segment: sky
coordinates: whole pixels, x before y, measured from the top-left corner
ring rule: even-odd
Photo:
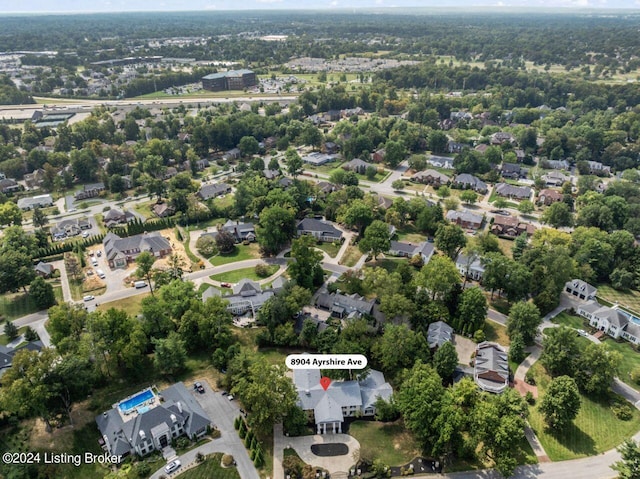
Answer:
[[[538,9],[542,10],[557,9],[566,10],[592,8],[600,9],[625,8],[640,9],[640,0],[246,0],[239,2],[232,0],[53,0],[21,0],[14,2],[7,0],[0,0],[0,14],[13,13],[70,13],[142,11],[181,11],[275,9],[355,9],[413,7],[453,7],[462,8],[488,6],[496,7]]]

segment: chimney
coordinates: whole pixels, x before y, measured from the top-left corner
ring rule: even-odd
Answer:
[[[175,414],[171,414],[170,417],[173,424],[174,422],[174,425],[177,421],[177,416],[176,418]]]
[[[179,411],[181,413],[183,412],[181,403],[179,400],[176,404]]]

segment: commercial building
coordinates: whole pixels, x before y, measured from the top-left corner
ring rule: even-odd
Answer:
[[[257,84],[256,76],[254,72],[246,69],[234,70],[226,72],[210,74],[202,78],[203,89],[211,91],[240,90],[254,86]]]

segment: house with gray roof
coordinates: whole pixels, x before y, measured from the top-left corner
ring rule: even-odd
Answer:
[[[111,268],[124,268],[130,263],[136,260],[139,254],[145,251],[150,252],[155,258],[162,258],[172,253],[171,243],[158,232],[146,233],[123,238],[109,231],[103,240],[103,246],[108,263]]]
[[[213,296],[220,296],[228,302],[227,309],[234,315],[239,316],[248,313],[255,315],[268,299],[275,295],[284,285],[284,280],[279,277],[272,283],[272,287],[263,290],[257,282],[244,278],[233,286],[233,294],[221,296],[221,291],[215,288],[210,288],[204,291],[202,295],[202,300],[206,302],[207,299]]]
[[[341,168],[348,171],[353,171],[360,174],[365,174],[367,168],[372,165],[372,164],[361,159],[356,158],[342,165]]]
[[[231,192],[231,186],[225,183],[217,183],[213,184],[202,185],[197,193],[197,194],[202,200],[206,200],[214,198]]]
[[[455,263],[458,270],[463,277],[477,281],[481,281],[485,272],[485,268],[480,257],[474,256],[467,256],[461,253],[457,257]]]
[[[508,356],[506,351],[500,344],[485,341],[478,344],[476,352],[474,371],[474,380],[481,390],[494,393],[502,393],[508,387],[509,379],[509,373]]]
[[[574,279],[565,283],[565,291],[570,294],[582,300],[587,301],[595,299],[597,294],[597,288],[580,279]]]
[[[313,165],[318,166],[335,161],[337,157],[333,155],[318,152],[314,152],[307,155],[302,158],[304,163],[312,164]]]
[[[37,275],[42,277],[44,278],[48,278],[52,275],[55,270],[55,267],[50,263],[45,263],[41,261],[39,263],[35,265],[34,269]]]
[[[318,308],[329,310],[334,317],[351,319],[359,317],[363,315],[372,315],[375,303],[375,299],[367,300],[363,297],[357,294],[347,295],[337,292],[332,293],[320,293],[316,299],[315,304]]]
[[[60,221],[50,229],[50,233],[54,241],[64,239],[64,238],[76,236],[80,234],[84,231],[92,228],[92,221],[88,218],[82,218],[68,219]]]
[[[427,163],[432,166],[445,169],[454,169],[454,158],[432,155],[427,159]]]
[[[468,229],[477,229],[481,227],[483,219],[483,216],[472,212],[468,210],[456,211],[458,210],[449,210],[446,215],[446,219],[451,222],[458,225],[463,228]]]
[[[229,220],[219,228],[231,234],[237,243],[248,241],[252,242],[256,240],[256,236],[255,225],[252,223],[247,223],[239,221]],[[218,236],[219,230],[203,233],[199,236],[209,236],[214,239]]]
[[[505,183],[498,183],[495,187],[495,193],[501,196],[510,198],[514,198],[519,200],[530,199],[532,194],[531,188],[523,186],[517,186]]]
[[[544,159],[540,161],[543,168],[548,168],[560,170],[569,170],[570,166],[570,165],[567,160],[554,160]]]
[[[41,208],[53,206],[53,200],[51,194],[47,194],[26,198],[22,198],[17,201],[17,206],[21,209],[26,211],[30,210],[36,207]]]
[[[434,244],[426,241],[416,244],[405,242],[395,241],[391,241],[390,244],[389,254],[396,256],[411,258],[418,255],[422,258],[423,264],[427,264],[431,258],[434,252]]]
[[[349,417],[373,417],[376,412],[375,404],[378,399],[389,400],[393,391],[381,372],[371,369],[367,377],[358,381],[332,381],[326,392],[320,384],[321,372],[316,369],[294,369],[293,374],[293,380],[298,396],[298,404],[307,414],[308,420],[315,423],[317,434],[342,433],[342,423]]]
[[[453,185],[459,188],[466,189],[472,189],[480,193],[486,193],[488,189],[486,183],[485,183],[475,176],[467,173],[463,173],[456,176],[453,182]]]
[[[110,409],[95,418],[107,451],[112,455],[122,458],[132,454],[144,456],[156,450],[161,450],[169,446],[174,439],[184,435],[192,439],[196,439],[205,435],[208,428],[212,426],[212,421],[183,383],[179,382],[159,392],[153,387],[140,392],[116,404]],[[129,408],[127,401],[142,395],[147,399],[137,407]]]
[[[522,167],[518,164],[508,163],[503,163],[501,167],[501,174],[503,178],[507,178],[515,180],[522,178],[526,178],[528,171],[528,169]]]
[[[436,188],[442,185],[447,185],[450,181],[450,177],[433,169],[428,169],[426,170],[417,172],[412,175],[411,180],[417,182],[424,184],[431,185]]]
[[[331,242],[342,241],[343,237],[343,233],[330,222],[316,219],[314,218],[305,218],[297,223],[296,233],[298,237],[305,235],[313,236],[316,240],[324,242]]]
[[[565,175],[559,171],[551,171],[541,176],[542,180],[544,181],[546,186],[553,186],[558,187],[571,180],[569,176]]]
[[[454,332],[453,328],[446,323],[442,321],[439,321],[429,324],[427,335],[427,342],[430,349],[438,348],[442,346],[445,342],[451,342],[453,338]]]
[[[610,307],[601,305],[595,300],[581,304],[577,311],[579,315],[589,320],[589,325],[616,339],[622,338],[637,345],[640,344],[640,319],[630,313],[618,308],[618,306]]]

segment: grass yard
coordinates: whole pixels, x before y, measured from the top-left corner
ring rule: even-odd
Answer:
[[[612,350],[618,351],[623,356],[618,375],[619,379],[635,389],[638,389],[639,385],[632,381],[630,375],[633,370],[640,368],[640,353],[636,351],[632,348],[631,343],[625,341],[619,342],[605,335],[602,339],[604,339],[604,344]]]
[[[138,203],[134,206],[134,210],[138,213],[142,215],[145,219],[153,218],[154,216],[153,211],[152,213],[151,208],[154,204],[155,206],[155,201],[150,201],[152,202],[144,203]]]
[[[279,269],[279,265],[269,265],[269,274],[263,277],[259,277],[255,272],[255,268],[251,267],[218,274],[209,276],[211,280],[223,282],[236,283],[245,278],[256,281],[266,278],[272,275]]]
[[[513,258],[512,254],[512,250],[514,242],[511,240],[506,239],[502,238],[497,238],[499,245],[501,250],[505,256],[511,259]]]
[[[233,206],[234,202],[234,195],[232,194],[226,194],[226,195],[219,197],[215,198],[213,201],[214,205],[218,207],[219,208],[224,208],[228,207]]]
[[[259,245],[256,243],[251,243],[248,245],[235,245],[234,249],[231,253],[225,254],[219,254],[209,259],[210,263],[214,266],[218,266],[230,263],[246,260],[260,258]]]
[[[225,468],[221,466],[222,453],[217,453],[207,457],[207,458],[204,462],[199,465],[180,474],[180,479],[207,479],[211,478],[222,479],[240,479],[240,475],[235,467]]]
[[[503,346],[510,346],[510,341],[509,337],[507,334],[507,328],[499,324],[489,320],[485,320],[484,330],[486,339],[487,341],[496,342]]]
[[[315,248],[319,249],[323,251],[328,254],[331,258],[335,258],[337,255],[342,245],[341,243],[335,243],[324,242],[315,245]]]
[[[33,301],[30,295],[21,292],[19,293],[10,293],[0,296],[0,315],[5,319],[12,320],[38,311],[37,307]]]
[[[399,466],[407,463],[417,456],[422,455],[417,442],[413,436],[404,426],[402,422],[398,421],[391,423],[384,423],[373,421],[356,421],[350,424],[348,433],[359,441],[361,447],[360,450],[361,457],[369,459],[379,459],[386,464],[393,466]]]
[[[616,302],[625,307],[640,314],[640,292],[632,290],[624,291],[618,291],[607,285],[598,285],[598,299],[602,298],[612,303],[616,303]]]
[[[380,258],[375,261],[370,261],[365,263],[365,267],[382,267],[390,273],[394,272],[397,267],[403,262],[405,262],[408,260],[405,258],[397,258],[399,259],[391,258]]]
[[[616,418],[607,402],[594,401],[585,395],[581,395],[581,409],[572,425],[562,432],[552,432],[546,429],[543,417],[538,410],[539,400],[536,406],[530,407],[530,423],[551,460],[556,461],[572,459],[599,454],[616,447],[640,429],[640,412],[632,407],[633,417],[630,421],[622,421]],[[540,363],[536,363],[531,370],[535,377],[540,397],[542,397],[551,379]]]
[[[96,309],[98,310],[105,311],[111,308],[115,308],[123,310],[129,315],[135,317],[141,313],[141,306],[143,299],[151,295],[152,293],[148,292],[143,294],[133,296],[119,300],[105,303],[100,303]]]
[[[349,267],[353,267],[358,261],[362,255],[362,253],[357,246],[349,245],[346,250],[340,261],[340,264]]]
[[[303,165],[304,170],[325,175],[329,175],[332,172],[338,169],[344,162],[337,162],[333,161],[335,162],[330,162],[322,165],[318,165],[318,166],[307,163]]]
[[[90,293],[95,296],[103,295],[106,291],[106,286],[101,286],[93,289],[89,289],[85,286],[85,282],[81,280],[77,280],[69,279],[69,284],[71,295],[73,300],[78,301],[82,299],[85,294]],[[99,283],[102,284],[102,282]]]
[[[563,311],[554,318],[553,317],[552,322],[558,324],[570,327],[576,329],[586,329],[586,323],[585,319],[579,316],[572,315],[565,311]]]

